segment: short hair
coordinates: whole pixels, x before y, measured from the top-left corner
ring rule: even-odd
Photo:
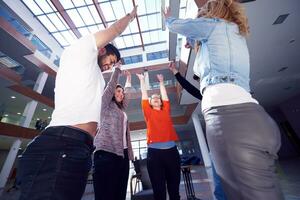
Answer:
[[[104,55],[115,55],[117,58],[117,63],[121,58],[121,56],[119,50],[113,45],[109,43],[110,44],[108,44],[104,47],[106,50],[106,54]]]

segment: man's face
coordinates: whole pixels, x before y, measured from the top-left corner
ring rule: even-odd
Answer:
[[[117,59],[116,55],[106,55],[105,57],[104,55],[100,62],[100,67],[101,71],[103,71],[110,70],[117,61]]]

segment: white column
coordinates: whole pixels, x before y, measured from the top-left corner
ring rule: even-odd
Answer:
[[[146,71],[144,73],[145,82],[146,90],[150,90],[150,84],[149,77],[149,73],[150,72]]]
[[[21,144],[21,140],[20,139],[16,139],[12,145],[9,152],[4,164],[1,171],[0,176],[0,195],[1,195],[6,184],[8,178],[10,174],[10,172],[12,168],[17,155]]]
[[[27,104],[25,108],[22,116],[24,116],[24,119],[20,121],[20,126],[27,127],[29,127],[33,117],[35,111],[37,106],[38,102],[34,100],[33,100],[28,103]],[[46,81],[48,77],[48,74],[44,72],[41,72],[38,77],[33,90],[41,94],[45,85]]]
[[[200,148],[201,152],[205,167],[211,167],[211,161],[207,145],[204,135],[202,127],[200,123],[200,120],[197,113],[194,112],[192,115],[192,118],[196,133]]]

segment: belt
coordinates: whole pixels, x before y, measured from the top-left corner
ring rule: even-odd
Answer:
[[[74,128],[67,126],[52,126],[54,127],[49,127],[42,132],[41,134],[47,135],[56,136],[67,138],[83,142],[88,145],[92,147],[93,145],[93,137],[84,131],[80,130],[81,129]]]

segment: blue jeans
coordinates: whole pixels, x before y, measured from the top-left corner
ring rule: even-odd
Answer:
[[[216,199],[219,200],[227,200],[227,199],[223,190],[220,177],[219,176],[216,171],[214,166],[212,162],[212,173],[214,181],[215,189],[214,187],[214,192],[213,192]]]
[[[19,158],[19,167],[18,174],[21,184],[21,193],[20,200],[44,200],[48,199],[63,200],[80,200],[84,192],[87,180],[88,173],[91,167],[91,154],[93,150],[93,138],[86,133],[80,130],[64,126],[52,127],[48,128],[44,131],[31,142],[23,153]]]

